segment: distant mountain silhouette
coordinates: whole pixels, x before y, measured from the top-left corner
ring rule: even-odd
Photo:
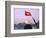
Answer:
[[[25,23],[19,23],[14,25],[14,29],[24,29]]]

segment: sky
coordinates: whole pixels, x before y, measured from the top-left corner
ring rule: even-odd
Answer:
[[[35,24],[32,18],[33,17],[36,21],[37,23],[39,19],[38,20],[39,14],[39,9],[37,7],[36,9],[32,8],[14,8],[14,24],[22,23],[27,21],[31,23],[31,24]],[[33,16],[25,16],[25,10],[30,12],[32,15]]]

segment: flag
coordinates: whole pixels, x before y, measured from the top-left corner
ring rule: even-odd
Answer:
[[[25,11],[25,16],[32,16],[31,12],[27,11]]]

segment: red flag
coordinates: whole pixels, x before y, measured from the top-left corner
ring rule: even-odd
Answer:
[[[27,11],[25,11],[25,16],[32,16],[31,12]]]

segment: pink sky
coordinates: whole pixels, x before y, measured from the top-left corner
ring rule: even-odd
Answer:
[[[39,15],[39,9],[27,8],[15,8],[14,11],[14,22],[15,24],[22,23],[26,21],[30,21],[33,25],[34,23],[32,17],[34,17],[37,23]],[[30,11],[32,15],[33,16],[25,16],[24,13],[25,15],[25,10]]]

